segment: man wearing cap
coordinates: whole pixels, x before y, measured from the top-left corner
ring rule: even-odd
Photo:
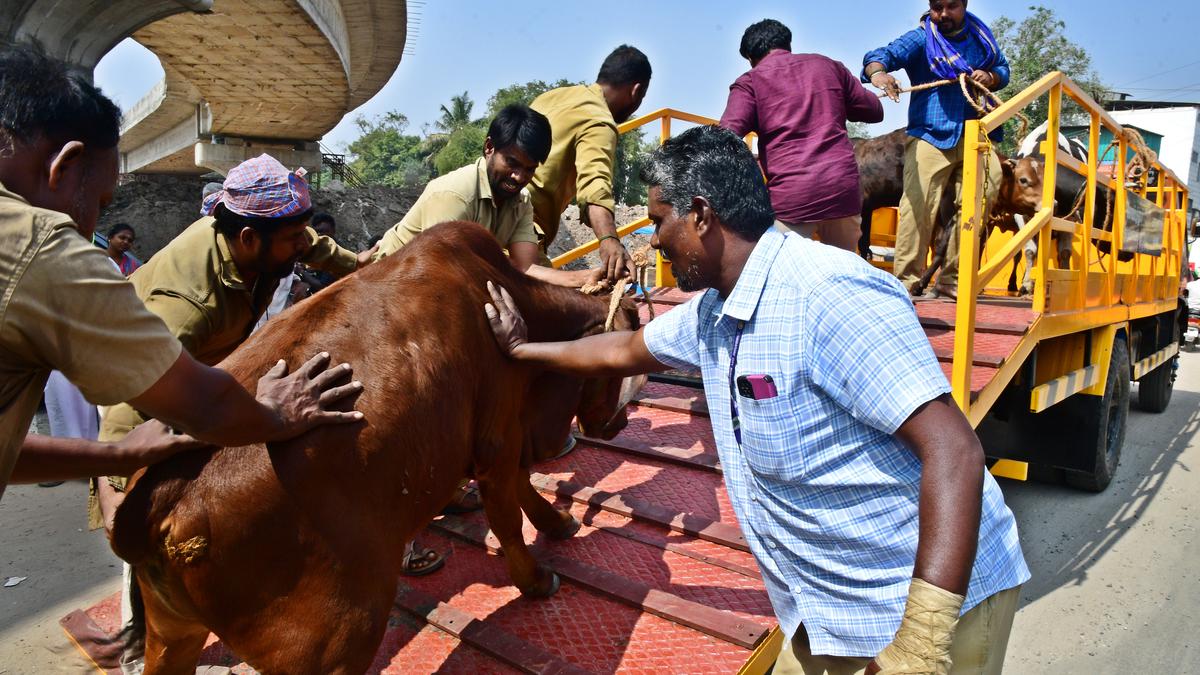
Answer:
[[[204,199],[201,217],[129,277],[137,295],[151,312],[159,317],[192,357],[206,365],[216,365],[247,338],[274,295],[276,284],[300,261],[340,276],[353,272],[361,264],[357,255],[337,245],[331,238],[319,236],[308,225],[312,210],[307,184],[301,172],[290,172],[275,159],[265,154],[232,168],[222,188]],[[116,441],[144,420],[132,406],[124,404],[107,409],[101,422],[100,441]],[[104,503],[104,509],[93,499],[91,526],[101,526],[101,512],[108,518],[115,500],[101,480],[99,497]],[[106,482],[118,490],[123,488],[124,478],[112,477]]]

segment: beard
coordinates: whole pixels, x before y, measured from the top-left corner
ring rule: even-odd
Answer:
[[[689,292],[707,288],[695,254],[688,256],[686,260],[672,262],[672,272],[675,278],[677,287],[681,290]]]
[[[269,240],[264,240],[258,256],[257,266],[263,276],[276,280],[280,280],[293,273],[295,265],[300,259],[297,257],[289,258],[286,262],[272,264],[269,258],[270,246]]]

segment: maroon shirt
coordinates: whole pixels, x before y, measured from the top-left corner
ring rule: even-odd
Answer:
[[[793,224],[858,215],[862,210],[857,166],[845,127],[847,121],[876,122],[883,120],[883,107],[878,97],[865,89],[843,64],[819,54],[795,54],[775,49],[731,85],[729,98],[720,125],[741,135],[757,131],[759,155],[777,219]]]

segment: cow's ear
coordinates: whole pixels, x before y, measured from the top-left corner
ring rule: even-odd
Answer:
[[[1016,160],[1012,158],[1007,158],[1002,164],[1002,171],[1004,176],[1013,176],[1016,164]]]

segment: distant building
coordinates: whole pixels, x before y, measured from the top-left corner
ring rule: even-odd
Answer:
[[[1182,180],[1186,180],[1189,190],[1189,221],[1200,219],[1200,103],[1184,102],[1141,101],[1126,99],[1105,102],[1104,106],[1119,124],[1136,127],[1143,133],[1148,145],[1157,152],[1161,162]],[[1145,131],[1157,137],[1148,136]]]

